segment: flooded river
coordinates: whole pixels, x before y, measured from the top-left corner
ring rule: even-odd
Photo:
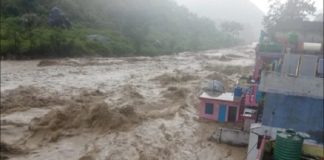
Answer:
[[[209,141],[209,138],[216,128],[223,125],[200,119],[197,114],[198,99],[202,86],[209,80],[215,79],[223,81],[229,92],[239,77],[252,71],[254,60],[254,51],[251,45],[233,48],[195,53],[181,53],[174,55],[151,57],[96,58],[19,61],[1,61],[1,145],[7,148],[3,155],[12,159],[55,160],[59,159],[86,160],[96,159],[109,160],[144,160],[159,159],[216,160],[235,160],[244,159],[246,148],[233,147]]]

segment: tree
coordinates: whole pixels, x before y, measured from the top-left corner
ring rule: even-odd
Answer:
[[[215,26],[214,22],[208,19],[200,17],[192,13],[188,9],[179,6],[172,0],[91,0],[21,0],[2,0],[0,8],[1,16],[1,48],[0,55],[7,57],[13,56],[20,57],[48,57],[96,54],[108,56],[111,55],[151,55],[166,54],[191,50],[201,50],[214,49],[238,44],[236,32],[242,28],[232,24],[226,27],[226,32],[222,32]],[[94,42],[86,38],[90,35],[98,35],[111,38],[109,43],[105,44]],[[74,24],[74,27],[70,29],[63,29],[68,27]]]
[[[282,22],[289,21],[300,21],[307,20],[309,15],[313,15],[316,10],[315,6],[315,2],[312,0],[289,0],[285,3],[282,3],[278,0],[269,0],[270,5],[270,9],[267,14],[264,18],[263,23],[266,29],[269,31]]]

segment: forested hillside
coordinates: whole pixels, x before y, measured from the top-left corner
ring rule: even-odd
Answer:
[[[190,12],[185,8],[178,6],[175,2],[167,0],[56,0],[1,0],[1,58],[17,59],[53,57],[96,56],[119,56],[168,54],[183,51],[212,49],[231,46],[237,44],[239,40],[226,33],[220,32],[215,26],[213,22],[207,19],[200,18]]]

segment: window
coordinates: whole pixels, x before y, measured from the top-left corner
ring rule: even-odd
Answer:
[[[300,65],[299,72],[300,76],[313,77],[315,77],[316,73],[318,58],[318,56],[308,55],[303,55],[301,59],[301,63]]]
[[[298,68],[300,61],[300,55],[288,54],[287,53],[284,57],[282,71],[282,73],[286,74],[290,76],[297,76],[298,74]]]
[[[212,103],[206,103],[205,110],[205,114],[209,114],[212,115],[213,113],[213,111],[214,107]]]
[[[324,59],[319,59],[318,65],[317,72],[318,77],[323,78],[324,78]]]

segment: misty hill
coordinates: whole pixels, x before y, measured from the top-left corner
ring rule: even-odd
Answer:
[[[175,2],[167,0],[68,0],[1,0],[1,57],[8,58],[25,58],[56,57],[89,56],[93,55],[106,56],[145,55],[152,55],[167,54],[184,51],[212,49],[231,46],[237,44],[240,40],[226,33],[220,32],[211,20],[204,18],[200,18],[187,10],[186,8],[178,6]]]
[[[195,13],[201,16],[207,17],[212,19],[218,24],[224,21],[235,21],[240,23],[244,25],[245,30],[242,34],[243,37],[252,37],[252,39],[246,39],[249,40],[256,40],[259,34],[262,27],[262,21],[264,13],[251,2],[248,0],[175,0],[180,4],[185,6]]]

